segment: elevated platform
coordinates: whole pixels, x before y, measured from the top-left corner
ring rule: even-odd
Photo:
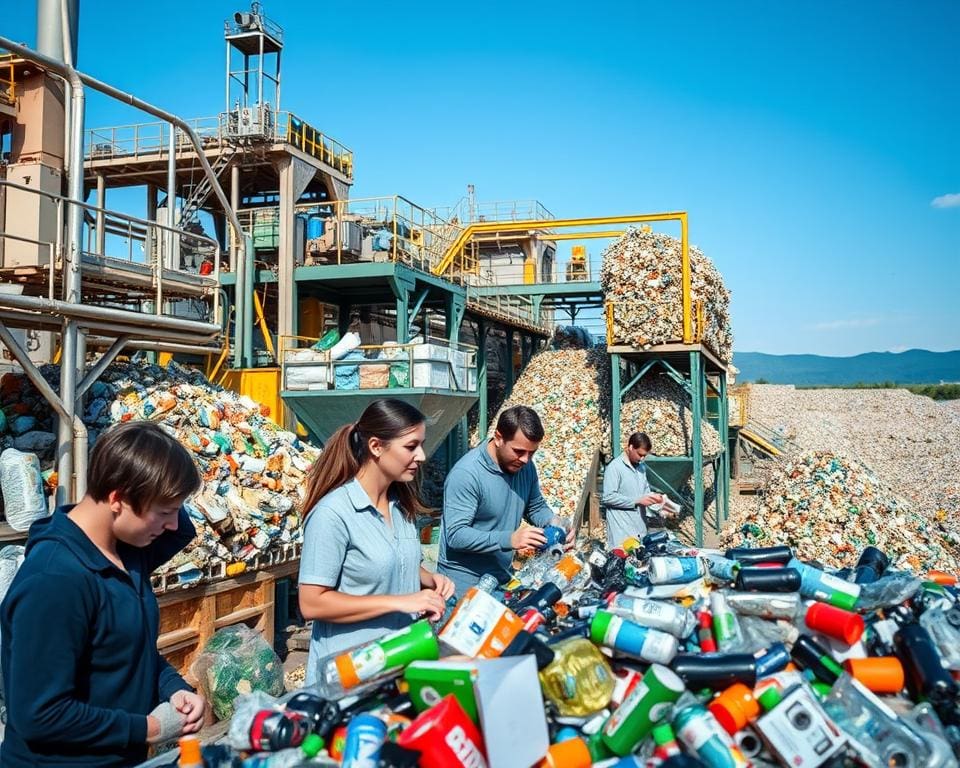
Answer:
[[[390,398],[400,399],[413,405],[427,416],[426,435],[424,450],[429,458],[477,400],[476,392],[457,392],[445,389],[423,388],[385,388],[387,389],[351,390],[282,391],[281,396],[285,404],[292,409],[298,419],[318,438],[325,443],[340,426],[356,421],[367,406],[377,399]]]

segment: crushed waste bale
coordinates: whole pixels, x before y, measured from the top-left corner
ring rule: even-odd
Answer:
[[[621,435],[624,442],[632,432],[645,432],[651,439],[653,447],[652,454],[660,456],[683,456],[691,454],[693,422],[690,399],[686,392],[677,382],[665,375],[648,375],[635,385],[627,395],[621,409]],[[704,457],[716,455],[722,448],[718,431],[704,418],[701,422],[701,444]]]
[[[641,228],[630,228],[603,251],[600,280],[607,301],[613,305],[613,343],[645,348],[683,340],[683,318],[681,241],[674,237]],[[716,266],[696,246],[689,246],[691,272],[691,297],[696,338],[701,340],[725,363],[731,361],[733,340],[730,310],[730,295]]]

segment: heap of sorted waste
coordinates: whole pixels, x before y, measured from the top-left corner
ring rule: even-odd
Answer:
[[[629,391],[621,410],[621,434],[624,440],[633,432],[645,432],[651,439],[653,448],[652,453],[661,456],[685,456],[691,453],[693,423],[689,396],[681,386],[666,375],[648,375]],[[712,456],[720,452],[722,446],[717,430],[705,419],[701,419],[701,445],[704,456]]]
[[[614,305],[613,330],[616,343],[643,348],[683,340],[682,272],[681,243],[679,239],[647,230],[632,228],[604,250],[601,271],[601,283],[606,299]],[[691,246],[689,250],[691,270],[691,296],[696,335],[725,362],[731,361],[733,338],[729,308],[730,296],[716,267],[698,248]],[[698,307],[702,307],[702,328],[696,319]]]
[[[112,364],[90,389],[83,417],[92,444],[100,432],[116,423],[134,420],[156,421],[193,453],[203,479],[203,488],[186,505],[199,534],[192,544],[168,563],[160,574],[179,574],[185,584],[201,579],[209,567],[234,565],[234,573],[281,546],[298,544],[302,538],[298,504],[302,497],[306,472],[319,452],[270,420],[264,408],[250,399],[210,384],[200,373],[172,363],[165,367],[144,363],[122,362]],[[21,445],[24,435],[53,436],[52,411],[25,377],[6,374],[0,382],[5,410],[33,420],[36,429],[4,438],[4,444]],[[47,381],[56,389],[59,379],[59,366],[44,366],[41,371]],[[52,448],[36,451],[45,467],[53,464]]]
[[[773,467],[764,492],[755,510],[731,517],[722,542],[731,544],[739,540],[743,525],[759,536],[775,537],[795,548],[799,555],[835,567],[848,560],[851,554],[869,545],[883,549],[897,565],[914,568],[937,568],[956,569],[960,560],[960,544],[949,521],[929,520],[887,486],[863,462],[829,452],[805,451],[788,461]]]
[[[782,385],[751,385],[749,396],[750,418],[781,432],[806,449],[834,452],[856,457],[872,469],[880,479],[933,526],[946,526],[953,537],[960,539],[960,445],[960,419],[952,418],[949,406],[901,389],[824,389],[802,390]]]
[[[546,435],[535,457],[541,490],[545,499],[558,515],[574,515],[583,485],[592,465],[597,450],[606,449],[609,402],[609,361],[603,349],[563,349],[543,351],[534,356],[515,384],[510,396],[491,421],[490,435],[501,412],[514,405],[525,405],[534,409],[541,418]]]
[[[529,559],[506,585],[489,575],[459,598],[448,620],[432,625],[427,619],[320,660],[310,672],[317,683],[277,699],[261,691],[237,698],[225,744],[205,747],[206,765],[229,765],[232,758],[250,758],[246,765],[355,765],[358,753],[371,766],[440,768],[636,766],[691,767],[891,765],[956,768],[960,737],[960,596],[955,573],[896,570],[885,553],[874,546],[848,553],[838,571],[803,560],[788,545],[720,550],[688,547],[661,530],[612,549],[588,539],[566,553],[553,547]]]

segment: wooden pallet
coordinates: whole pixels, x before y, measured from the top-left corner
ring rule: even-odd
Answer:
[[[206,643],[218,629],[243,623],[260,632],[272,647],[274,640],[274,614],[276,581],[295,575],[299,567],[299,561],[291,561],[270,568],[242,574],[236,577],[177,591],[168,592],[158,596],[160,615],[158,649],[170,664],[192,685],[197,683],[189,668]]]

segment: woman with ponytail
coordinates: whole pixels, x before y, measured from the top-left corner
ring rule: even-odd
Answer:
[[[314,683],[320,658],[381,636],[423,616],[435,621],[444,614],[446,600],[455,592],[452,580],[424,569],[415,520],[416,513],[426,511],[417,496],[415,477],[424,460],[425,416],[412,405],[396,399],[380,399],[370,404],[356,423],[343,426],[334,433],[310,471],[304,505],[305,527],[299,581],[299,603],[302,615],[314,622],[305,682]]]

